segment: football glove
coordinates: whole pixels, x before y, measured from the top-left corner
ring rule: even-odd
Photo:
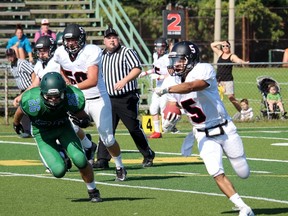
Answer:
[[[164,75],[160,75],[153,73],[155,74],[151,74],[150,77],[152,80],[162,80],[166,77]]]
[[[167,115],[167,116],[163,123],[162,127],[164,132],[168,132],[171,131],[171,130],[181,118],[181,115],[177,115],[179,114],[169,112]]]
[[[141,78],[149,74],[145,71],[144,71],[140,73],[138,77]]]
[[[77,125],[82,128],[88,128],[86,127],[90,126],[91,122],[89,118],[86,118],[80,119],[73,115],[70,115],[70,117],[72,121],[75,125]]]
[[[14,123],[13,122],[13,127],[14,131],[18,134],[24,133],[24,129],[21,123],[17,125]]]
[[[165,94],[169,93],[169,88],[168,87],[163,89],[158,87],[157,86],[154,90],[155,93],[159,96],[161,96]]]

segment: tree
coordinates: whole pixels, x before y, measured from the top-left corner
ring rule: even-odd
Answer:
[[[131,19],[147,44],[152,49],[153,41],[158,37],[162,35],[163,28],[162,23],[162,10],[165,10],[168,3],[171,3],[175,6],[180,6],[188,11],[189,16],[188,25],[189,30],[188,39],[193,41],[198,44],[201,50],[202,56],[206,61],[212,62],[213,58],[213,54],[210,48],[210,44],[214,39],[214,34],[215,0],[198,0],[194,1],[180,0],[176,1],[160,0],[125,0],[121,2],[126,12]],[[288,25],[286,19],[288,12],[287,8],[288,4],[285,0],[240,0],[235,2],[235,36],[236,42],[235,53],[240,56],[242,55],[242,21],[244,16],[247,20],[249,33],[245,39],[249,42],[250,50],[250,61],[267,61],[268,57],[268,50],[275,48],[284,48],[288,47]],[[229,0],[222,0],[221,38],[224,40],[228,38],[228,12]]]

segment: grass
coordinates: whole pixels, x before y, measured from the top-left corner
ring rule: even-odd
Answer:
[[[208,174],[203,163],[198,155],[197,145],[193,146],[193,156],[187,158],[180,156],[181,143],[191,127],[184,117],[178,126],[182,133],[178,134],[165,134],[162,139],[149,140],[150,145],[156,153],[155,164],[150,168],[141,168],[142,158],[124,127],[120,125],[116,137],[120,144],[123,152],[122,157],[128,172],[128,181],[118,183],[114,181],[114,165],[110,162],[110,169],[105,171],[95,170],[96,183],[101,192],[104,202],[95,204],[88,202],[86,188],[74,166],[62,179],[55,179],[50,174],[46,174],[39,158],[33,139],[21,139],[16,136],[10,125],[1,125],[0,140],[1,149],[0,154],[0,203],[1,215],[85,215],[89,214],[102,215],[157,215],[161,216],[174,215],[221,215],[234,216],[239,214],[232,210],[232,204],[219,190],[213,180]],[[226,173],[246,203],[252,207],[257,215],[288,215],[287,182],[288,175],[287,170],[287,146],[277,146],[271,144],[276,143],[287,144],[288,136],[287,122],[277,121],[259,121],[261,122],[245,123],[236,122],[240,134],[243,140],[249,164],[251,168],[251,176],[245,180],[238,178],[232,169],[227,158],[223,159]],[[95,129],[91,127],[86,130],[91,133],[95,142],[98,138]]]
[[[156,153],[153,168],[141,168],[142,159],[125,127],[120,124],[116,133],[116,137],[122,148],[122,158],[128,172],[128,181],[118,183],[114,181],[114,164],[110,163],[111,169],[103,171],[95,170],[95,177],[97,185],[101,192],[104,202],[95,204],[88,202],[86,188],[74,166],[62,179],[55,179],[50,174],[46,174],[42,165],[33,139],[19,139],[12,129],[12,119],[9,120],[10,125],[6,125],[4,119],[0,119],[1,128],[0,135],[0,203],[1,215],[19,215],[23,216],[38,215],[42,216],[51,215],[113,215],[126,216],[132,215],[143,216],[198,215],[213,216],[217,215],[234,216],[239,214],[232,210],[233,205],[219,190],[213,180],[208,174],[203,163],[198,155],[197,145],[193,146],[193,156],[185,158],[180,155],[181,144],[187,133],[191,130],[191,125],[184,116],[177,126],[183,133],[177,134],[164,134],[162,139],[149,140],[150,146]],[[245,180],[238,178],[224,156],[223,160],[225,171],[246,203],[252,207],[257,215],[288,215],[287,180],[288,176],[287,169],[288,128],[287,121],[269,120],[262,118],[260,110],[262,96],[257,88],[256,77],[263,75],[270,76],[280,82],[281,92],[285,105],[288,101],[288,95],[286,71],[281,68],[252,68],[248,67],[240,68],[234,67],[235,94],[238,99],[248,98],[256,116],[261,117],[259,121],[247,122],[235,122],[244,144],[245,150],[251,170],[251,176]],[[224,97],[224,103],[231,117],[235,114],[235,107]],[[150,85],[148,79],[142,79],[140,85],[147,94]],[[98,136],[94,128],[90,127],[86,131],[92,134],[93,140],[97,142]]]

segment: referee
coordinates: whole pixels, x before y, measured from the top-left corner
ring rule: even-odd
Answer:
[[[112,108],[113,126],[114,134],[120,119],[122,121],[128,130],[138,149],[144,158],[142,164],[143,167],[149,167],[153,165],[153,161],[155,154],[151,149],[148,143],[146,136],[143,131],[140,121],[138,120],[139,94],[137,87],[137,79],[136,79],[141,72],[141,63],[136,52],[135,51],[120,44],[120,40],[117,33],[113,28],[109,27],[104,33],[104,44],[107,48],[103,51],[102,62],[102,70],[106,88],[111,100]],[[93,167],[104,169],[109,168],[108,161],[112,158],[100,140],[97,155],[97,160]]]
[[[8,61],[11,62],[11,66],[10,70],[13,75],[16,82],[16,84],[21,93],[25,91],[31,85],[33,80],[35,77],[33,66],[26,60],[20,59],[18,59],[14,50],[10,48],[6,50],[5,54]],[[21,123],[24,129],[24,132],[19,136],[23,138],[27,138],[31,137],[31,123],[29,118],[25,115],[24,115],[21,121]]]

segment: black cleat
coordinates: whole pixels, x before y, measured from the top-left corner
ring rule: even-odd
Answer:
[[[88,189],[88,194],[91,202],[102,202],[102,199],[100,198],[100,194],[99,190],[95,188],[95,189],[89,191]]]
[[[142,164],[143,167],[149,167],[153,166],[153,161],[155,157],[155,152],[151,150],[149,151],[151,151],[149,156],[148,157],[144,157]]]
[[[115,181],[125,181],[126,179],[127,172],[125,168],[123,167],[119,167],[121,168],[116,168],[116,177]]]
[[[97,169],[101,169],[106,170],[104,169],[109,169],[109,164],[108,160],[100,160],[102,159],[98,160],[93,164],[93,168]]]

